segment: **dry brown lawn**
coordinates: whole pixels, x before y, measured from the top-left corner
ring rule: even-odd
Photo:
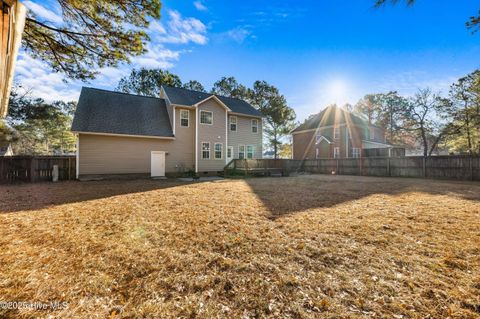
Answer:
[[[424,180],[311,175],[285,178],[263,178],[195,183],[146,180],[126,181],[77,182],[0,186],[0,301],[67,302],[69,308],[61,310],[0,310],[0,317],[120,318],[266,318],[480,318],[480,183]]]

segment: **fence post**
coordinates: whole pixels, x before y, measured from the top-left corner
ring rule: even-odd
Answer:
[[[474,181],[472,180],[474,180],[473,167],[473,158],[474,157],[470,156],[469,161],[469,166],[470,176],[470,180]]]
[[[69,156],[68,161],[68,180],[71,180],[71,160]]]
[[[336,175],[339,175],[339,159],[336,159]]]
[[[28,172],[29,174],[29,178],[30,182],[35,182],[36,180],[35,167],[36,162],[35,158],[31,157],[30,159],[30,163]]]
[[[361,156],[359,159],[359,168],[360,176],[364,175],[363,174],[363,164],[362,166],[363,162],[363,158]]]
[[[423,177],[426,178],[426,157],[423,157],[422,159],[423,173]]]
[[[391,176],[390,161],[390,157],[388,157],[387,160],[387,174],[390,178]]]

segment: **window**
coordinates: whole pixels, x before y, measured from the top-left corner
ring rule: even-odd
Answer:
[[[322,135],[321,134],[317,134],[316,137],[316,144],[319,144],[320,143],[322,139]]]
[[[338,127],[334,127],[334,139],[339,139],[340,137],[340,128]]]
[[[180,110],[180,123],[182,127],[189,127],[189,110]]]
[[[319,154],[319,150],[317,147],[316,150],[315,158],[318,159],[320,158]]]
[[[253,133],[257,133],[258,131],[258,120],[256,119],[252,119],[251,124],[251,128]]]
[[[208,142],[202,142],[202,159],[210,159],[210,143]]]
[[[238,146],[239,152],[239,159],[244,159],[245,157],[245,147],[244,145],[240,145]]]
[[[246,149],[247,149],[247,159],[253,159],[254,155],[254,147],[252,145],[248,145]]]
[[[352,148],[352,157],[355,158],[359,158],[360,156],[360,148]]]
[[[369,130],[370,136],[370,140],[374,140],[375,138],[375,129],[372,127],[370,127]]]
[[[227,149],[227,158],[229,158],[229,159],[233,157],[233,147],[229,146]]]
[[[237,129],[237,117],[235,116],[231,116],[229,117],[230,123],[230,130],[232,131],[236,131]]]
[[[204,110],[200,111],[200,122],[201,124],[205,124],[212,125],[213,123],[213,113],[209,111],[202,111]]]
[[[335,147],[334,150],[334,158],[340,158],[340,149],[339,147]]]
[[[215,143],[215,151],[214,155],[215,159],[222,159],[223,148],[223,144],[221,143]]]

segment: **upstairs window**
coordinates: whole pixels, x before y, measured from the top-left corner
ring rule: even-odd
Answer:
[[[334,127],[334,139],[339,139],[340,137],[340,128],[338,127]]]
[[[208,142],[202,142],[202,159],[210,159],[210,143]]]
[[[180,110],[180,123],[182,127],[189,127],[189,110]]]
[[[215,143],[215,153],[214,155],[215,159],[222,159],[223,148],[223,144],[221,143]]]
[[[213,123],[213,112],[207,111],[202,111],[204,110],[200,111],[200,123],[203,124],[212,125]]]
[[[239,153],[238,155],[239,159],[245,159],[245,146],[243,145],[239,145],[238,148],[238,153]]]
[[[230,123],[230,130],[233,131],[237,131],[237,117],[235,116],[231,116],[229,117]]]
[[[254,155],[254,147],[252,145],[248,145],[246,148],[247,150],[247,159],[253,159]]]
[[[253,133],[257,133],[258,131],[258,120],[256,119],[252,119],[251,124],[252,131]]]

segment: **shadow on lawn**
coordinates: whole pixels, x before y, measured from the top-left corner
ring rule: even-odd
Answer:
[[[328,208],[342,203],[359,199],[375,194],[396,195],[411,192],[421,192],[436,195],[451,195],[474,201],[480,201],[480,183],[474,182],[429,180],[406,178],[396,178],[374,177],[317,175],[303,175],[303,176],[283,178],[253,178],[245,180],[253,191],[266,206],[271,214],[268,218],[275,219],[287,215],[313,208]]]
[[[110,197],[120,195],[137,193],[191,184],[188,182],[180,182],[176,180],[163,180],[137,179],[135,180],[116,180],[94,181],[83,182],[73,181],[67,181],[55,183],[38,183],[30,184],[0,185],[0,213],[8,213],[26,210],[36,210],[58,205],[85,201]]]

